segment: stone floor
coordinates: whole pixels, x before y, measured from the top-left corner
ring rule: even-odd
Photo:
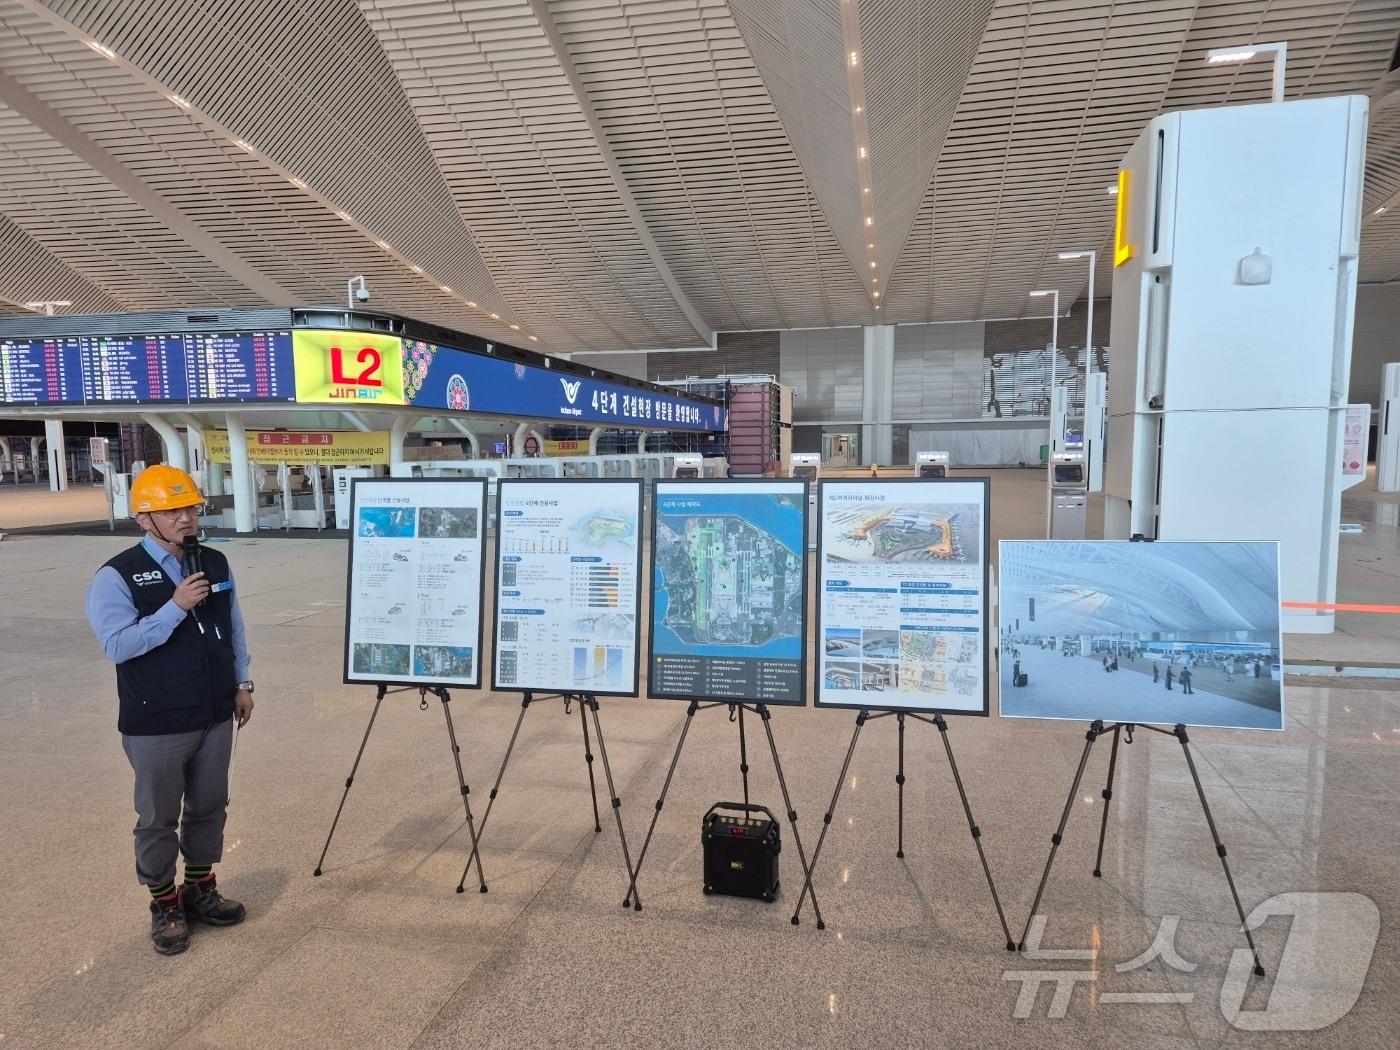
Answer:
[[[1400,1016],[1400,687],[1288,681],[1285,733],[1193,731],[1191,742],[1246,912],[1274,899],[1256,936],[1269,976],[1248,988],[1234,1025],[1221,1007],[1238,1003],[1242,934],[1178,743],[1148,731],[1121,746],[1100,879],[1092,878],[1110,741],[1095,743],[1043,903],[1042,959],[1009,954],[939,738],[928,725],[909,723],[904,858],[896,858],[896,734],[892,718],[864,728],[815,876],[826,929],[788,923],[800,884],[796,844],[784,828],[783,892],[775,905],[701,895],[698,819],[711,802],[741,795],[737,731],[720,707],[697,715],[640,876],[641,913],[620,907],[628,882],[605,798],[595,835],[578,716],[551,702],[531,707],[482,842],[490,893],[455,893],[468,844],[441,712],[402,694],[385,701],[320,879],[311,875],[374,701],[370,689],[340,685],[345,553],[343,540],[237,539],[222,546],[236,569],[255,656],[258,710],[238,743],[222,886],[249,906],[250,919],[238,929],[197,929],[190,952],[167,960],[149,950],[144,895],[132,878],[130,776],[116,735],[113,675],[81,617],[82,591],[93,569],[130,538],[16,536],[0,544],[0,1047],[493,1047],[1235,1046],[1393,1047]],[[1085,742],[1076,725],[957,717],[948,732],[1013,935],[1019,937]],[[686,714],[683,703],[605,699],[601,716],[632,855],[639,850]],[[778,709],[771,722],[809,855],[851,737],[850,712]],[[478,820],[521,706],[515,696],[463,691],[451,703]],[[1343,588],[1395,601],[1400,549],[1394,497],[1361,499],[1373,511],[1360,549],[1344,536]],[[993,537],[1034,536],[1043,528],[1039,474],[995,473]],[[779,811],[783,802],[760,727],[748,723],[753,798]],[[1367,652],[1394,657],[1392,617],[1353,615],[1338,622]],[[1175,952],[1121,970],[1173,928]],[[1049,978],[1027,1007],[1025,973]],[[1319,1033],[1296,1029],[1343,1014]]]

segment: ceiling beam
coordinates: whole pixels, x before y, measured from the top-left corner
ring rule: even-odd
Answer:
[[[659,277],[690,324],[707,343],[714,346],[715,334],[686,295],[649,230],[628,184],[602,124],[594,111],[585,86],[574,65],[571,56],[550,10],[547,0],[529,0],[530,8],[543,31],[575,96],[618,194],[619,201],[631,220],[635,231]]]
[[[162,223],[197,252],[273,306],[297,306],[298,298],[238,256],[148,185],[135,173],[70,122],[8,75],[0,71],[0,100],[65,148]]]

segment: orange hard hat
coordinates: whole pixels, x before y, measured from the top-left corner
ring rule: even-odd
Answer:
[[[203,504],[205,500],[194,479],[184,470],[165,464],[157,464],[146,468],[132,482],[129,491],[129,504],[134,513],[148,513],[154,511],[173,510]]]

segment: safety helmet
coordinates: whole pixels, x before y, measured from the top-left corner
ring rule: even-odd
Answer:
[[[166,464],[157,464],[148,467],[139,474],[130,485],[129,498],[131,510],[136,513],[147,513],[155,511],[174,510],[201,504],[206,501],[193,478],[183,470]]]

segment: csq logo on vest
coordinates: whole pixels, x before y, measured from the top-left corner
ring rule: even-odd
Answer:
[[[133,574],[131,580],[139,586],[162,582],[164,579],[163,573],[159,570],[152,570]]]
[[[378,405],[405,405],[402,344],[398,337],[358,332],[323,330],[298,330],[293,332],[293,352],[298,403],[371,402]]]

